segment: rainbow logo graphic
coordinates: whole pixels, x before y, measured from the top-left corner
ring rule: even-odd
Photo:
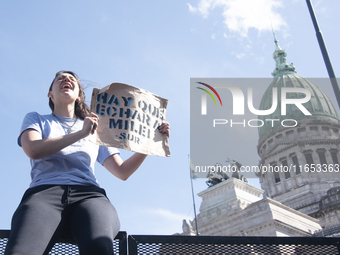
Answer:
[[[207,84],[200,82],[196,82],[207,87],[211,90],[212,90],[219,100],[219,101],[222,107],[222,102],[220,97],[216,90],[211,86]],[[210,92],[206,89],[198,87],[197,88],[202,90],[206,92],[206,93],[210,95],[210,96],[213,100],[216,106],[217,106],[216,100],[215,99],[211,92]]]

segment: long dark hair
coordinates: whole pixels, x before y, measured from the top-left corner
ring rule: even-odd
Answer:
[[[64,70],[57,72],[54,79],[53,80],[49,89],[50,92],[52,89],[53,84],[58,75],[63,73],[67,73],[72,75],[77,81],[79,88],[79,94],[80,100],[76,100],[74,110],[75,108],[75,115],[81,119],[83,119],[88,116],[90,112],[90,108],[85,104],[85,95],[84,90],[79,80],[79,78],[77,74],[71,71],[67,71]],[[49,100],[49,105],[53,113],[54,109],[54,104],[51,99],[50,97]]]

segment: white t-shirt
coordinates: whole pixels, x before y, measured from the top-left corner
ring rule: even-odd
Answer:
[[[94,165],[97,160],[101,165],[108,156],[119,153],[116,148],[100,146],[90,141],[88,136],[52,155],[38,160],[30,160],[31,164],[31,175],[32,181],[29,187],[34,187],[40,185],[92,185],[99,186],[94,173]],[[36,112],[32,112],[25,115],[18,140],[19,147],[21,144],[21,133],[28,129],[33,129],[41,133],[43,139],[63,136],[63,135],[81,130],[83,126],[83,121],[56,115],[56,117],[51,114],[45,115],[41,115]],[[71,132],[68,128],[74,124]]]

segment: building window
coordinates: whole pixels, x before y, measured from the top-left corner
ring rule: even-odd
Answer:
[[[272,170],[273,168],[274,176],[275,183],[279,183],[281,181],[280,179],[279,170],[276,164],[271,164]]]
[[[307,166],[310,172],[314,172],[315,170],[315,168],[313,158],[311,153],[309,152],[307,153],[305,153],[306,163]]]
[[[283,160],[282,163],[283,169],[282,169],[284,173],[285,177],[285,179],[289,179],[291,177],[290,172],[290,170],[288,166],[287,160]]]
[[[338,156],[337,158],[337,153],[338,152],[335,151],[331,152],[331,155],[334,165],[336,164],[339,165]]]
[[[301,169],[296,155],[292,157],[292,159],[295,170],[296,175],[301,174]]]
[[[321,167],[323,170],[327,170],[327,163],[325,155],[325,152],[323,151],[319,151],[318,154],[320,161]]]
[[[275,183],[279,183],[281,180],[280,179],[279,172],[274,172]]]

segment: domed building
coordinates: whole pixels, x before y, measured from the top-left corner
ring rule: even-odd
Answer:
[[[275,37],[276,48],[273,57],[276,62],[276,67],[273,73],[274,79],[264,94],[260,104],[260,110],[269,110],[275,102],[273,95],[273,89],[277,91],[277,109],[269,115],[257,116],[265,124],[258,129],[259,134],[258,153],[261,158],[259,166],[263,168],[259,175],[261,187],[265,192],[265,196],[275,200],[289,207],[320,220],[320,226],[326,228],[340,223],[340,169],[339,165],[340,135],[340,120],[336,110],[327,95],[315,84],[309,80],[298,75],[293,64],[286,64],[286,52],[279,45]],[[286,104],[286,115],[282,115],[281,102],[281,93],[283,88],[295,88],[308,90],[311,95],[310,100],[299,107],[294,104]],[[287,93],[286,99],[303,99],[307,94],[299,93]],[[303,108],[310,112],[310,116],[303,112]]]
[[[225,176],[220,172],[209,175],[207,183],[209,187],[198,194],[202,199],[196,225],[195,221],[183,222],[183,235],[194,235],[197,231],[202,235],[247,236],[340,236],[340,168],[339,163],[340,151],[340,120],[336,110],[327,95],[315,84],[309,80],[298,75],[293,64],[286,64],[286,53],[279,45],[274,33],[276,47],[273,57],[276,62],[276,68],[272,74],[274,78],[262,98],[258,112],[268,114],[258,116],[259,122],[264,124],[258,128],[259,135],[258,152],[261,159],[259,165],[260,172],[256,174],[260,179],[261,189],[247,183],[246,179],[239,175]],[[287,100],[282,110],[281,100]]]

